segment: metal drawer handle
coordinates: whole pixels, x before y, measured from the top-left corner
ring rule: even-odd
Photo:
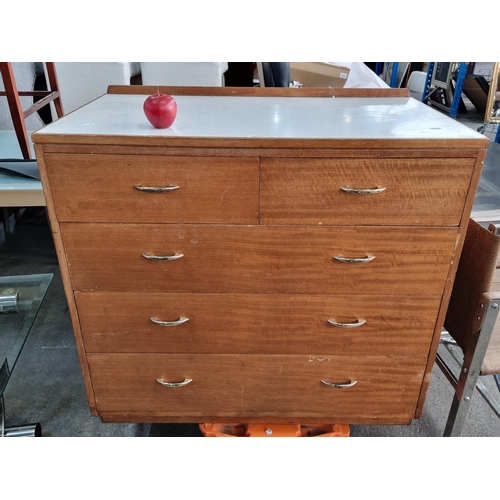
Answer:
[[[387,188],[386,187],[364,188],[366,189],[358,188],[353,188],[349,187],[345,186],[347,187],[341,187],[341,190],[349,193],[363,195],[369,195],[376,194],[384,192]]]
[[[174,261],[183,257],[184,255],[180,253],[177,253],[173,255],[167,256],[158,256],[152,255],[149,253],[143,253],[142,256],[147,259],[149,260],[162,261]]]
[[[186,317],[181,317],[177,320],[171,321],[162,321],[155,317],[150,317],[150,321],[161,326],[175,326],[180,325],[185,323],[190,319]]]
[[[139,185],[134,185],[134,188],[144,192],[152,192],[156,193],[172,191],[180,188],[179,187],[178,185],[170,185],[162,187],[151,187],[145,186],[138,184]]]
[[[365,263],[370,262],[375,259],[375,256],[371,255],[367,255],[366,257],[360,258],[347,258],[340,255],[337,255],[333,257],[333,258],[341,262],[350,263]]]
[[[334,318],[327,320],[328,323],[334,326],[344,328],[354,328],[359,327],[365,324],[366,320],[360,318],[355,321],[357,322],[347,323],[342,323],[336,322]]]
[[[186,378],[184,381],[180,382],[167,382],[163,379],[156,379],[157,382],[162,385],[168,387],[182,387],[187,385],[193,381],[193,379]]]
[[[357,380],[350,380],[349,382],[342,384],[337,384],[331,383],[328,379],[324,379],[320,381],[326,385],[333,388],[340,388],[338,389],[348,388],[352,387],[357,384]]]

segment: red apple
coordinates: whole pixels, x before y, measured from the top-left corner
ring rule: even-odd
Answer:
[[[177,105],[174,99],[169,95],[161,94],[157,88],[157,94],[152,95],[147,98],[144,103],[143,108],[145,114],[150,123],[156,128],[160,128],[161,129],[170,127],[173,123],[176,117],[177,111]]]

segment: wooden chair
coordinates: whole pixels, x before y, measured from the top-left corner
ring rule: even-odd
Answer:
[[[466,420],[473,392],[476,387],[496,414],[500,419],[500,403],[486,388],[479,378],[480,376],[493,375],[500,391],[500,322],[496,322],[500,303],[500,269],[498,265],[498,259],[500,252],[500,225],[490,224],[487,229],[471,218],[468,228],[444,325],[445,330],[440,341],[446,346],[460,366],[460,373],[457,378],[442,355],[438,353],[436,362],[455,389],[455,393],[443,436],[460,436]],[[456,346],[460,347],[463,357],[458,351]]]
[[[27,159],[32,159],[29,141],[24,119],[37,111],[49,103],[53,101],[58,118],[64,115],[60,99],[56,74],[53,62],[47,62],[46,66],[50,89],[46,91],[20,91],[17,87],[11,62],[0,62],[0,73],[4,83],[5,91],[0,91],[0,96],[7,97],[9,108],[17,138],[24,158]],[[23,111],[19,97],[21,96],[38,96],[43,98]]]
[[[7,98],[10,113],[15,131],[24,160],[32,160],[30,144],[25,122],[26,118],[53,101],[58,117],[63,117],[63,112],[55,69],[53,62],[47,62],[46,67],[50,90],[44,91],[22,91],[18,90],[11,62],[0,62],[0,73],[3,80],[5,91],[0,91],[0,95]],[[41,182],[35,179],[28,179],[6,176],[0,176],[0,192],[2,200],[2,218],[3,228],[6,235],[10,234],[9,213],[9,208],[16,208],[15,213],[17,218],[21,218],[19,208],[30,206],[45,206],[45,202]],[[20,100],[20,96],[37,96],[42,98],[27,109],[23,111]]]

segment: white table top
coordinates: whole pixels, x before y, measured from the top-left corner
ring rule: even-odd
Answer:
[[[184,138],[208,138],[335,139],[428,139],[432,140],[461,139],[484,139],[484,136],[434,109],[412,98],[332,98],[220,96],[174,96],[178,106],[177,118],[169,129],[155,129],[147,120],[143,112],[144,95],[102,95],[102,97],[39,130],[36,134],[43,140],[44,136],[65,134],[86,136],[105,135],[110,136]]]
[[[32,179],[8,175],[0,173],[0,192],[5,191],[17,191],[22,190],[37,191],[41,191],[42,187],[41,181],[36,179]]]
[[[0,173],[0,207],[17,207],[40,206],[45,206],[46,202],[41,181],[34,179],[25,178],[6,175]]]

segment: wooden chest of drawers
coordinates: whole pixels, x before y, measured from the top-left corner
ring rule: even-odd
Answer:
[[[115,422],[354,423],[407,424],[422,413],[440,333],[488,141],[429,107],[409,98],[177,97],[179,116],[170,130],[150,128],[141,111],[145,96],[108,94],[34,134],[35,145],[92,414]]]

